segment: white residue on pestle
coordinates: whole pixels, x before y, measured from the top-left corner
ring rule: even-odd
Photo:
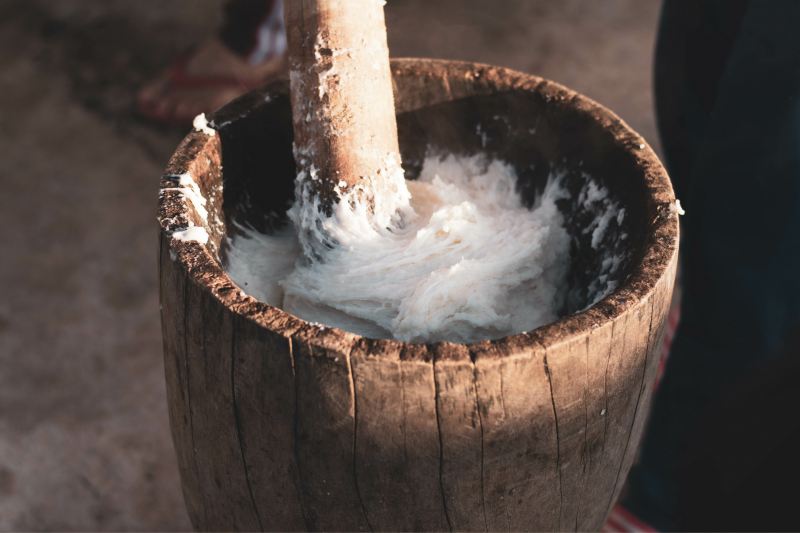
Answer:
[[[210,127],[205,115],[205,113],[201,113],[200,115],[196,116],[193,122],[194,128],[212,137],[216,135],[216,131]]]
[[[382,205],[377,197],[373,214],[356,199],[357,190],[350,190],[335,204],[333,217],[320,220],[315,202],[296,202],[289,212],[296,231],[306,234],[299,242],[291,229],[268,237],[249,230],[233,241],[226,268],[233,281],[250,294],[302,318],[374,338],[391,338],[413,342],[449,341],[468,342],[528,331],[556,319],[565,299],[570,241],[555,201],[567,195],[557,180],[551,180],[533,209],[526,208],[516,190],[516,174],[512,167],[501,161],[488,161],[483,157],[427,157],[418,181],[405,182],[394,155],[385,158],[390,186],[396,189],[394,200]],[[312,179],[304,170],[297,179],[297,193],[303,194],[303,182]]]
[[[295,180],[295,198],[302,200],[295,202],[288,212],[303,247],[303,253],[308,257],[316,259],[329,256],[329,249],[351,245],[346,243],[364,238],[369,239],[391,238],[398,228],[402,228],[406,221],[415,219],[416,215],[409,204],[410,194],[403,176],[399,154],[388,153],[380,157],[372,157],[382,161],[382,167],[375,172],[381,179],[376,181],[365,176],[361,183],[352,187],[345,194],[341,181],[333,188],[340,200],[332,206],[332,217],[323,216],[315,187],[318,170],[311,161],[310,155],[315,148],[312,144],[302,149],[295,146],[295,160],[301,169]],[[365,197],[373,199],[369,205],[360,200]]]
[[[208,241],[209,236],[205,228],[198,226],[191,226],[185,229],[173,232],[171,236],[176,239],[182,241],[194,241],[205,245]]]
[[[335,58],[341,55],[352,52],[349,48],[336,48],[330,45],[323,35],[318,33],[314,48],[315,64],[310,68],[317,73],[319,86],[318,89],[320,101],[322,100],[329,89],[334,89],[338,88],[342,81],[348,75],[341,76],[337,70]]]
[[[207,202],[203,196],[199,187],[189,172],[182,174],[170,174],[164,177],[177,181],[178,187],[161,189],[161,194],[167,191],[178,191],[187,199],[191,201],[199,216],[204,220],[208,220],[208,213],[205,207]]]
[[[380,70],[380,64],[376,58],[376,54],[386,53],[380,46],[371,46],[362,38],[361,45],[353,48],[339,47],[334,46],[331,41],[321,34],[318,34],[314,46],[315,63],[307,70],[317,74],[318,80],[317,90],[319,99],[323,100],[326,94],[338,90],[347,79],[354,75],[355,65],[352,60],[354,55],[370,54],[371,62],[371,67],[376,70]],[[294,65],[289,74],[293,84],[302,83],[303,77],[298,65]],[[350,61],[336,60],[340,56],[347,55]],[[307,114],[307,120],[310,121],[310,110]],[[310,107],[311,103],[306,101],[306,107]],[[377,78],[372,78],[373,83],[377,83]]]
[[[670,204],[670,211],[673,212],[677,213],[679,215],[685,215],[685,212],[681,205],[680,200],[676,199],[674,204]]]

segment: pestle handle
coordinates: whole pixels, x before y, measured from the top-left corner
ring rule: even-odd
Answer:
[[[330,216],[332,203],[336,201],[335,187],[344,192],[365,184],[363,180],[372,180],[364,201],[371,202],[370,194],[379,194],[387,188],[394,189],[384,177],[400,164],[388,48],[382,0],[285,0],[285,10],[291,82],[291,95],[294,127],[295,155],[299,170],[308,172],[310,193],[318,195],[325,213]]]

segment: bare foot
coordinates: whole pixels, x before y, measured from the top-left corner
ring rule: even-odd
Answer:
[[[272,58],[258,65],[253,65],[227,48],[222,42],[215,38],[204,43],[193,53],[184,66],[184,71],[188,79],[196,79],[198,83],[183,83],[175,78],[173,69],[168,69],[142,87],[137,95],[137,106],[141,114],[156,121],[173,124],[189,124],[199,113],[209,113],[251,89],[287,73],[288,69],[285,57]]]

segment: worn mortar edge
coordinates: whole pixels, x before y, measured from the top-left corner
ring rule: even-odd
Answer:
[[[648,207],[657,213],[654,221],[648,225],[644,239],[648,250],[634,266],[638,271],[630,275],[621,286],[587,310],[564,317],[528,333],[512,335],[492,341],[504,346],[499,352],[507,351],[512,345],[529,340],[528,336],[535,332],[543,339],[553,326],[570,332],[560,341],[567,342],[587,331],[580,324],[596,312],[605,320],[614,319],[644,304],[652,294],[678,251],[678,216],[668,208],[675,200],[671,184],[661,162],[644,139],[617,115],[600,104],[553,81],[505,68],[485,64],[445,60],[400,58],[392,60],[392,75],[410,75],[428,72],[432,69],[478,74],[488,85],[483,92],[490,94],[500,87],[540,93],[552,99],[567,100],[580,104],[579,110],[590,115],[593,120],[607,121],[614,126],[614,141],[622,147],[636,151],[651,200]],[[160,230],[169,240],[170,251],[175,253],[176,261],[187,273],[188,278],[210,293],[220,303],[242,317],[289,339],[312,324],[245,294],[228,276],[212,256],[207,245],[196,242],[180,242],[172,237],[173,227],[166,221],[181,217],[191,221],[191,215],[198,217],[193,205],[180,206],[171,218],[162,215],[175,195],[160,195],[158,218]],[[209,142],[219,146],[219,137],[193,131],[181,143],[168,163],[165,175],[185,173],[192,160],[200,154]],[[280,84],[273,83],[238,98],[212,115],[217,116],[230,106],[253,98],[252,94],[267,94]],[[332,327],[324,327],[341,339],[354,334]],[[464,344],[471,355],[476,343]],[[270,105],[262,97],[259,106]],[[632,300],[637,303],[626,307]]]

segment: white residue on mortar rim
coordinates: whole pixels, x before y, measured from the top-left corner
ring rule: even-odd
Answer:
[[[194,118],[193,124],[194,128],[212,137],[216,135],[216,131],[210,127],[209,128],[209,123],[206,118],[205,113],[201,113],[201,114]]]
[[[174,238],[181,241],[187,242],[191,241],[206,244],[208,241],[209,236],[205,228],[198,226],[191,226],[183,230],[174,231],[171,235]]]
[[[173,181],[177,179],[178,187],[168,188],[163,188],[159,191],[162,196],[164,192],[171,191],[177,191],[185,198],[191,201],[199,216],[204,220],[208,221],[208,212],[205,207],[207,202],[203,196],[199,187],[189,172],[182,174],[169,174],[164,177]]]

